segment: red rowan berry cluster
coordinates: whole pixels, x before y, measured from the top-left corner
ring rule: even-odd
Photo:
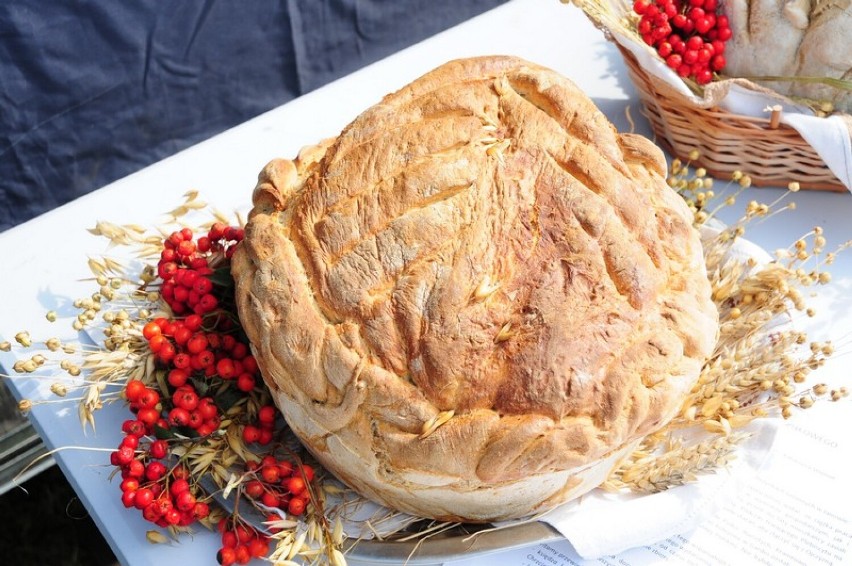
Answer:
[[[315,472],[312,467],[306,464],[295,465],[287,459],[277,459],[271,455],[267,455],[259,462],[247,462],[247,470],[253,474],[252,479],[246,482],[243,491],[252,500],[258,501],[267,507],[279,508],[291,515],[298,516],[302,515],[311,499],[309,485],[313,480]],[[269,518],[274,521],[274,516]]]
[[[164,248],[156,271],[163,282],[161,290],[162,297],[176,315],[191,313],[202,315],[216,310],[219,300],[213,292],[214,285],[210,277],[218,265],[229,259],[244,236],[244,229],[215,222],[206,236],[198,237],[197,243],[193,241],[193,231],[188,228],[173,232],[164,240]]]
[[[139,509],[145,519],[161,527],[178,526],[187,526],[198,520],[206,518],[210,512],[208,504],[198,499],[198,493],[190,483],[190,472],[181,465],[169,467],[164,462],[169,453],[167,441],[160,439],[152,440],[146,437],[148,425],[137,419],[124,421],[122,428],[125,435],[116,451],[111,453],[110,463],[119,468],[122,479],[120,486],[122,493],[121,499],[124,507]]]
[[[637,30],[647,44],[653,46],[669,67],[676,71],[680,77],[693,79],[699,84],[707,84],[713,79],[714,73],[722,70],[726,63],[724,55],[725,43],[732,35],[727,16],[719,13],[718,0],[634,0],[633,11],[641,16]]]
[[[224,518],[216,525],[222,537],[222,547],[217,554],[217,562],[223,566],[230,566],[234,564],[247,564],[254,558],[262,558],[268,554],[270,541],[268,537],[250,526],[231,518]]]

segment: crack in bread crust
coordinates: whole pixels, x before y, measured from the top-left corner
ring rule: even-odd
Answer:
[[[590,100],[568,80],[547,69],[510,57],[483,57],[450,62],[389,96],[354,120],[336,140],[309,151],[295,161],[273,164],[262,171],[245,237],[232,262],[239,313],[263,374],[291,427],[326,467],[364,494],[394,508],[424,516],[490,520],[533,513],[594,488],[624,451],[673,416],[715,343],[718,324],[698,238],[684,202],[666,185],[660,150],[638,136],[618,135]],[[454,417],[421,437],[425,422],[450,409]]]

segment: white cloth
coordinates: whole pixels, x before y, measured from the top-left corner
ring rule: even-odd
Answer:
[[[619,493],[607,493],[597,489],[576,501],[557,507],[540,519],[557,529],[572,545],[581,557],[591,559],[614,555],[630,549],[655,543],[675,535],[689,532],[724,506],[737,492],[738,488],[750,479],[766,462],[777,431],[777,421],[753,423],[751,430],[754,434],[737,450],[737,460],[714,474],[700,476],[697,481],[649,495],[638,495]]]

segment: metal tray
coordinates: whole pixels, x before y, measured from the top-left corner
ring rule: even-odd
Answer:
[[[449,531],[421,541],[389,542],[374,540],[352,541],[346,549],[346,556],[348,564],[357,566],[369,564],[382,565],[438,566],[447,561],[480,556],[563,539],[562,535],[545,523],[536,521],[491,531],[491,525],[460,525]]]

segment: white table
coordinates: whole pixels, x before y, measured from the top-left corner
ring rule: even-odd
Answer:
[[[56,336],[73,340],[71,328],[46,322],[43,314],[52,308],[66,313],[71,300],[91,294],[91,286],[77,280],[87,276],[86,257],[103,253],[106,244],[85,231],[99,220],[154,226],[161,218],[161,213],[179,203],[185,190],[197,189],[221,210],[247,209],[257,173],[272,157],[293,157],[300,147],[333,135],[360,112],[383,96],[445,61],[463,56],[500,53],[517,55],[558,70],[576,82],[612,120],[620,131],[629,130],[625,110],[629,105],[640,133],[649,133],[647,124],[639,115],[639,105],[618,53],[576,8],[551,0],[516,0],[248,122],[108,186],[1,234],[0,339],[11,339],[17,331],[28,328],[34,337]],[[31,413],[31,420],[49,447],[62,449],[55,458],[123,564],[210,564],[219,545],[217,536],[203,531],[172,546],[147,544],[144,533],[150,528],[137,512],[127,512],[120,503],[118,481],[109,481],[108,453],[66,447],[114,448],[122,438],[117,425],[127,416],[126,409],[115,403],[97,414],[98,431],[85,434],[79,425],[75,404],[37,406]],[[769,249],[787,245],[815,225],[823,225],[832,241],[852,239],[852,195],[810,192],[797,195],[798,210],[781,221],[767,222],[749,235],[753,240]],[[851,306],[838,291],[833,309],[843,308],[843,312],[821,312],[821,325],[832,327],[835,336],[852,332]],[[852,284],[852,253],[845,253],[833,268],[836,288],[848,290]],[[30,397],[50,383],[15,379],[12,384],[17,396]],[[772,200],[778,191],[750,189],[748,197]],[[8,370],[16,359],[11,354],[1,354],[0,363]]]

